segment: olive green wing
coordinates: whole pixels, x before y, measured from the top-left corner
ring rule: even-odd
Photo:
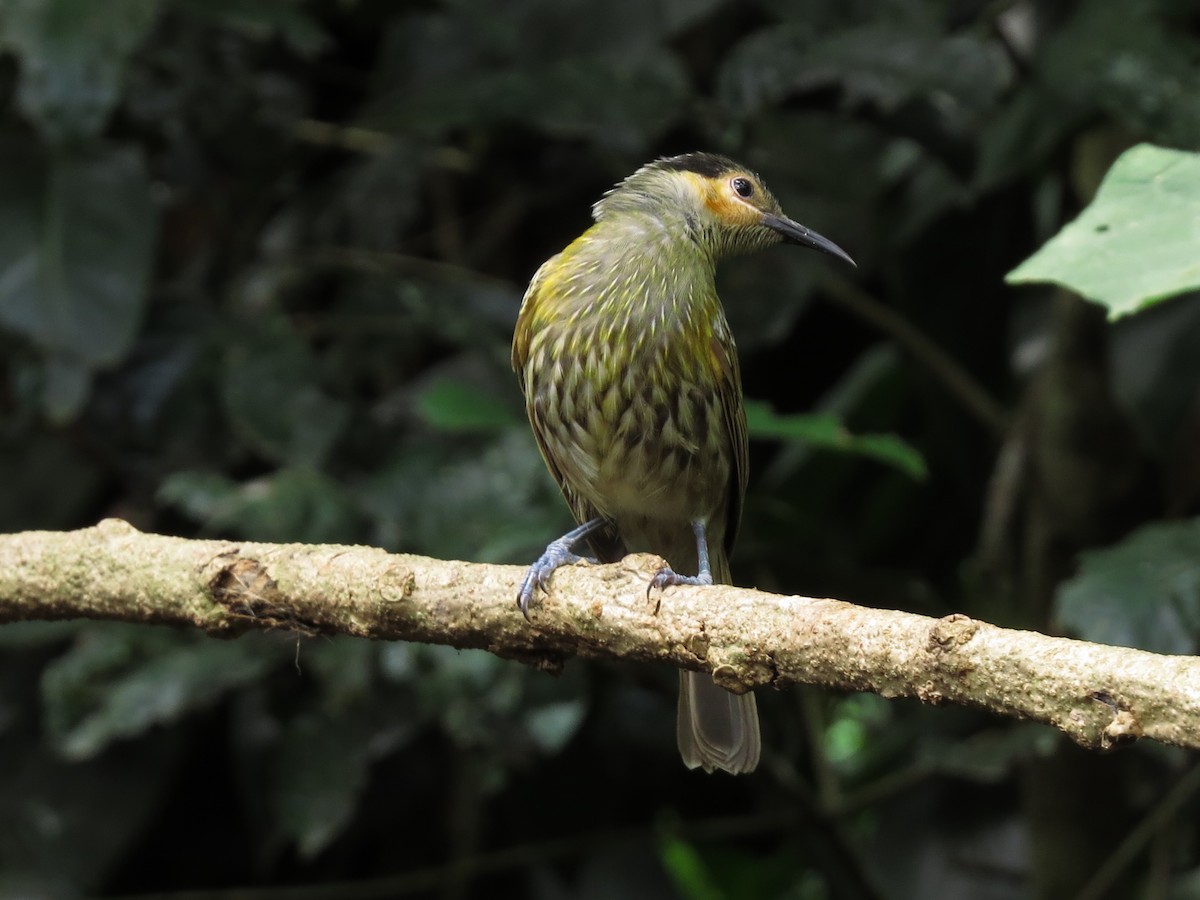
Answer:
[[[712,339],[712,353],[716,361],[717,393],[731,452],[731,467],[725,539],[725,551],[731,555],[738,534],[748,479],[748,436],[738,357],[733,339],[725,325]]]

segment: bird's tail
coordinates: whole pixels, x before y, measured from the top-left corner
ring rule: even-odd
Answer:
[[[754,693],[734,694],[715,684],[708,673],[681,671],[677,726],[678,747],[684,763],[690,768],[702,767],[708,773],[718,768],[731,774],[749,773],[756,768],[760,755],[760,733]],[[712,568],[714,582],[730,584],[731,578],[724,548],[712,547]]]

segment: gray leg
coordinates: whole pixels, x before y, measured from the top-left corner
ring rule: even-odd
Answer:
[[[713,582],[705,524],[702,520],[694,520],[691,524],[695,535],[697,546],[698,572],[696,576],[686,576],[678,574],[668,566],[659,570],[648,586],[647,593],[656,587],[660,589],[668,586],[685,584],[690,585],[712,585]]]
[[[595,560],[575,554],[573,548],[575,544],[598,531],[606,525],[606,519],[597,517],[573,529],[549,544],[540,558],[530,566],[519,591],[517,604],[524,616],[528,619],[528,607],[538,589],[545,590],[548,582],[554,571],[561,566],[582,561],[594,562]]]

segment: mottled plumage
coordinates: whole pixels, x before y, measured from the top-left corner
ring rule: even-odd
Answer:
[[[713,280],[719,259],[790,239],[846,257],[836,246],[786,219],[758,176],[722,156],[692,154],[656,161],[636,171],[594,205],[595,225],[538,269],[525,295],[514,335],[513,360],[540,450],[579,523],[602,520],[587,536],[598,557],[609,562],[624,552],[652,552],[664,557],[677,573],[697,571],[699,539],[707,541],[713,580],[729,582],[728,555],[736,536],[747,476],[747,438],[736,349]],[[678,740],[686,764],[735,772],[752,771],[760,753],[754,695],[735,696],[714,685],[707,674],[683,673]],[[524,611],[532,592],[558,565],[573,558],[568,547],[552,545],[527,578],[520,601]],[[664,584],[698,580],[667,573],[659,579]]]

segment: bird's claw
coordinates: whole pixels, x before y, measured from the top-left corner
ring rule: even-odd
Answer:
[[[546,592],[550,578],[559,567],[580,562],[595,562],[591,559],[571,552],[571,543],[560,539],[550,543],[541,557],[530,566],[518,592],[517,606],[528,621],[529,619],[528,609],[536,592],[540,590]]]
[[[684,585],[710,586],[714,583],[711,573],[703,572],[695,576],[680,575],[668,566],[663,566],[650,581],[647,588],[647,599],[655,588],[661,590],[669,586]]]

